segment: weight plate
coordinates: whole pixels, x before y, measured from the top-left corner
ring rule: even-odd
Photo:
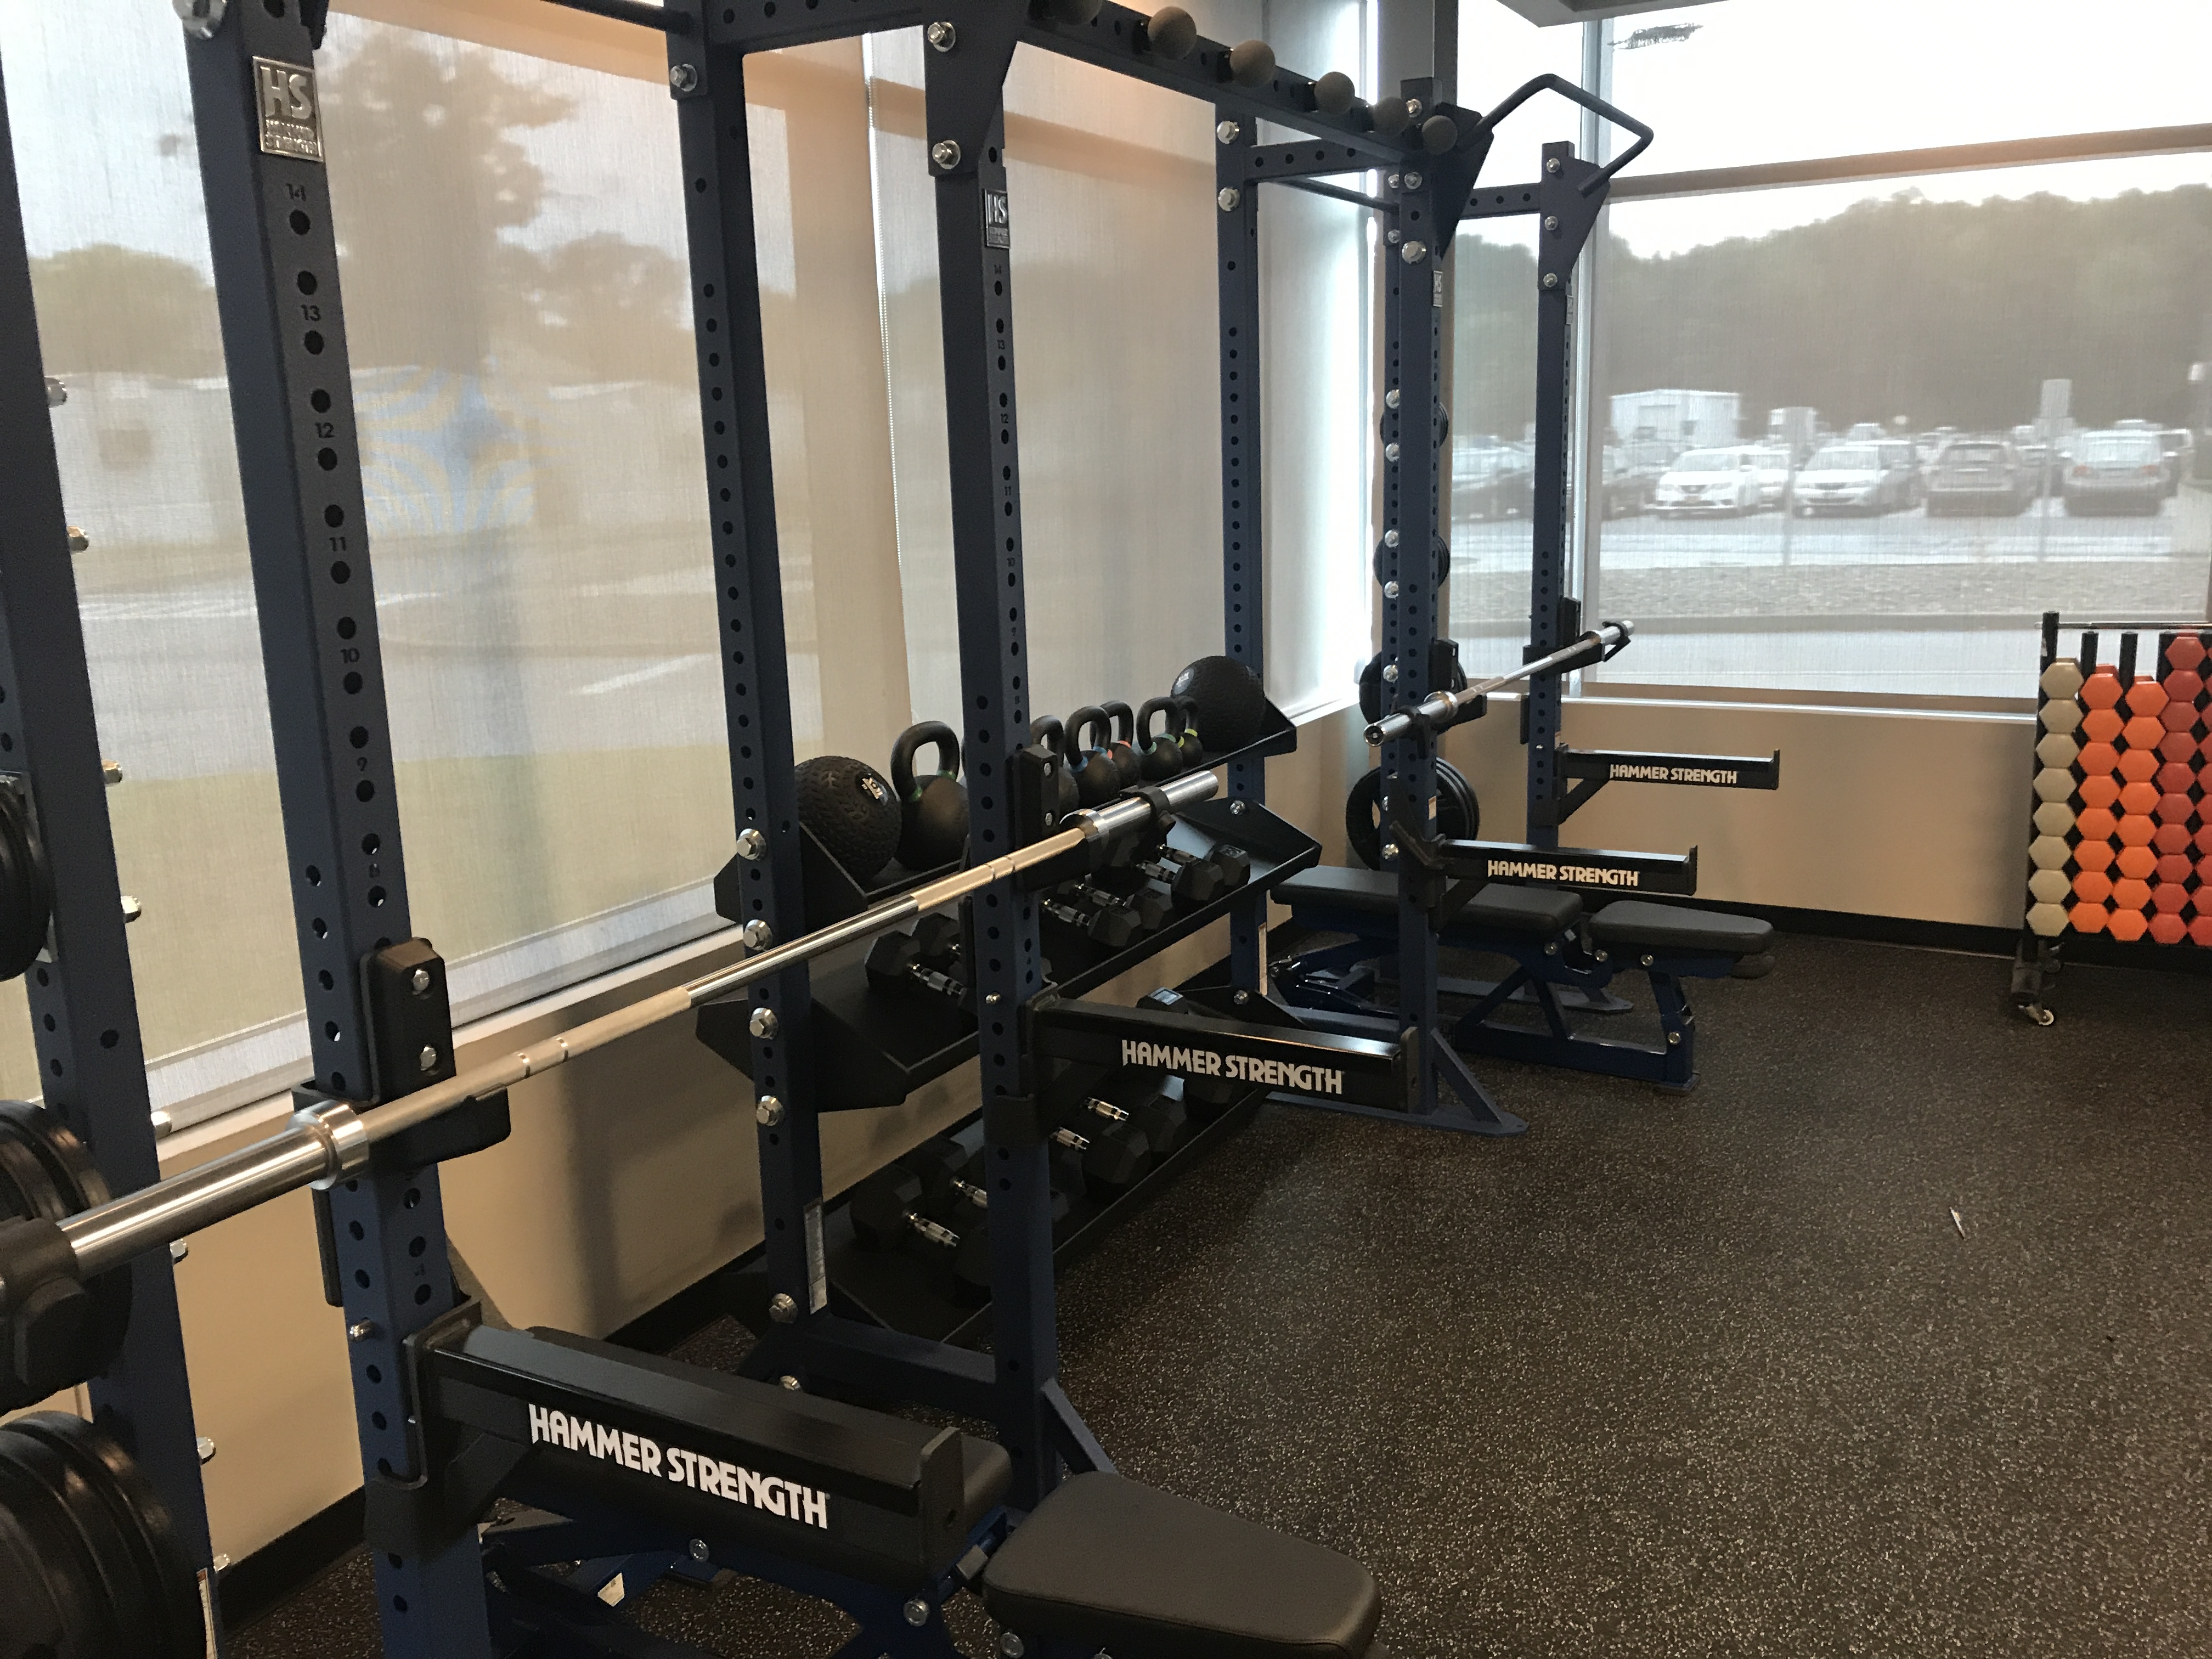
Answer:
[[[26,972],[46,946],[53,903],[51,880],[41,854],[31,832],[29,815],[23,801],[12,787],[0,786],[0,980],[12,979]]]
[[[198,1659],[206,1649],[196,1576],[157,1492],[106,1432],[72,1414],[41,1412],[0,1427],[0,1606],[9,1609],[9,1640],[15,1638],[15,1609],[26,1608],[28,1620],[52,1631],[52,1639],[19,1650],[63,1659],[107,1659],[124,1655],[149,1659]]]
[[[1345,823],[1348,844],[1352,854],[1370,870],[1382,868],[1380,794],[1382,770],[1376,767],[1357,782],[1347,798]],[[1437,831],[1443,839],[1472,840],[1480,836],[1479,802],[1470,781],[1447,762],[1437,763]]]
[[[59,1222],[108,1200],[110,1192],[88,1148],[53,1113],[26,1102],[0,1100],[0,1215]],[[114,1269],[86,1285],[94,1309],[93,1349],[82,1357],[86,1375],[96,1374],[121,1346],[128,1325],[131,1305],[131,1275],[126,1267]],[[16,1399],[12,1386],[0,1381],[0,1409],[16,1408],[44,1397],[44,1391],[28,1399]]]

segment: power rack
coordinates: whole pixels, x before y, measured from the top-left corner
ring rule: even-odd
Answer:
[[[121,778],[101,757],[71,554],[82,541],[67,523],[52,423],[67,401],[66,387],[44,373],[4,86],[0,88],[0,843],[6,977],[23,976],[46,1109],[21,1108],[0,1126],[0,1216],[46,1213],[39,1194],[24,1185],[40,1173],[73,1177],[82,1196],[122,1195],[158,1181],[158,1155],[106,788]],[[88,1376],[94,1422],[143,1472],[198,1589],[194,1620],[210,1655],[222,1643],[201,1463],[215,1449],[196,1433],[171,1252],[147,1251],[68,1298],[24,1307],[0,1287],[9,1321],[0,1328],[0,1410],[21,1409],[74,1381],[38,1372],[55,1364]],[[10,1607],[8,1618],[28,1640],[38,1640],[33,1609]],[[114,1638],[135,1645],[170,1637],[124,1623]],[[88,1325],[80,1313],[88,1291],[94,1311]]]
[[[348,1106],[373,1109],[455,1074],[443,963],[414,932],[408,906],[314,61],[320,4],[198,6],[185,27],[272,718],[315,1075],[295,1122],[327,1128],[337,1173],[317,1183],[329,1291],[344,1310],[387,1652],[477,1655],[520,1629],[511,1595],[487,1600],[484,1549],[457,1515],[515,1465],[435,1399],[436,1356],[462,1346],[434,1166],[507,1134],[503,1093],[365,1145]],[[1243,178],[1397,165],[1423,153],[1423,136],[1328,85],[1276,69],[1265,46],[1229,47],[1114,4],[1042,18],[1005,0],[787,5],[575,0],[579,9],[665,32],[681,144],[738,863],[717,895],[757,947],[804,931],[804,860],[794,791],[744,81],[750,52],[901,27],[927,26],[928,136],[937,204],[960,634],[974,859],[983,864],[1040,838],[1051,762],[1029,744],[1002,82],[1018,43],[1048,49],[1207,100],[1223,127],[1224,167]],[[817,1074],[813,997],[804,959],[751,988],[741,1006],[757,1099],[770,1327],[745,1364],[749,1374],[928,1406],[993,1423],[1006,1457],[1005,1507],[1030,1511],[1071,1472],[1111,1468],[1058,1382],[1048,1146],[1037,1103],[1044,1070],[1142,1036],[1203,1040],[1252,1079],[1301,1078],[1299,1053],[1370,1100],[1407,1097],[1395,1045],[1175,1014],[1087,1014],[1047,982],[1034,875],[1007,875],[969,901],[991,1214],[993,1352],[987,1356],[860,1323],[830,1309],[824,1265],[818,1112],[834,1108]],[[1248,186],[1224,187],[1222,223],[1224,605],[1227,653],[1261,668],[1256,225]],[[1296,836],[1264,811],[1263,759],[1296,741],[1278,713],[1269,738],[1229,757],[1230,815]],[[1236,985],[1261,988],[1264,880],[1233,900]],[[1285,165],[1248,130],[1263,118],[1313,136],[1311,158]],[[1277,861],[1282,874],[1311,861],[1310,842]]]

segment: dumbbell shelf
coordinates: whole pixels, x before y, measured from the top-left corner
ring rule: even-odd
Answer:
[[[990,1328],[991,1308],[965,1304],[946,1297],[926,1266],[902,1250],[867,1249],[857,1241],[846,1205],[841,1202],[823,1215],[823,1236],[833,1310],[907,1334],[965,1346],[981,1338]],[[1054,1255],[1057,1272],[1096,1247],[1109,1231],[1152,1202],[1164,1189],[1249,1121],[1270,1091],[1255,1086],[1231,1103],[1216,1119],[1198,1128],[1127,1190],[1104,1202],[1079,1191],[1069,1194],[1069,1212],[1054,1228]],[[764,1281],[752,1293],[732,1297],[731,1304],[757,1325],[767,1299]],[[981,1144],[980,1121],[972,1118],[953,1135]],[[1170,1080],[1170,1089],[1179,1093],[1180,1080]]]
[[[880,990],[866,974],[866,944],[824,957],[811,978],[820,1109],[865,1109],[896,1105],[917,1089],[975,1056],[976,1024],[973,1013],[920,989]],[[1160,951],[1229,915],[1239,901],[1319,862],[1320,844],[1256,803],[1215,799],[1182,811],[1168,844],[1201,859],[1224,842],[1243,848],[1251,858],[1249,883],[1205,905],[1180,912],[1168,923],[1115,951],[1048,915],[1040,927],[1043,953],[1062,995],[1077,996],[1121,975]],[[752,1045],[745,1004],[732,1001],[702,1006],[696,1024],[700,1040],[742,1073],[750,1075]],[[1279,726],[1246,750],[1208,762],[1209,765],[1287,751],[1296,742],[1295,728],[1271,707]]]

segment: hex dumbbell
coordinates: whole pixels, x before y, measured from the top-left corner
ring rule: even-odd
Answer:
[[[865,1249],[884,1250],[903,1247],[930,1269],[949,1275],[957,1295],[963,1299],[988,1298],[990,1279],[989,1250],[987,1230],[980,1224],[957,1233],[923,1213],[924,1186],[921,1176],[895,1163],[866,1177],[854,1190],[848,1208],[856,1237]]]

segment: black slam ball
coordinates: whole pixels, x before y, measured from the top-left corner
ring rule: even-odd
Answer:
[[[1249,668],[1225,655],[1202,658],[1187,666],[1174,682],[1172,695],[1190,700],[1195,707],[1198,730],[1208,754],[1222,754],[1244,747],[1258,740],[1269,727],[1269,708],[1261,684]]]
[[[888,781],[868,763],[845,756],[822,756],[804,762],[796,769],[795,781],[799,819],[854,880],[865,886],[882,871],[896,852],[902,825],[902,809]]]

